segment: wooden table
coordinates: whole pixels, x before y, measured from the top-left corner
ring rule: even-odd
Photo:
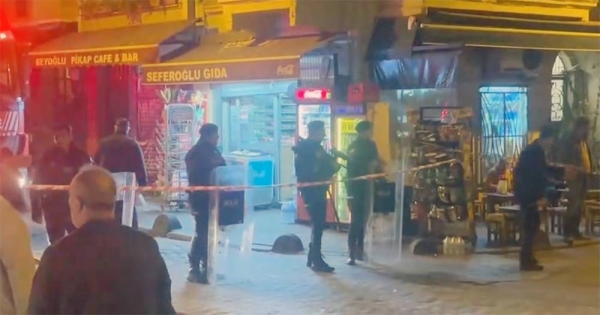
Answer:
[[[514,195],[511,193],[505,194],[497,193],[486,193],[483,195],[484,203],[484,214],[491,213],[495,212],[495,205],[497,204],[501,206],[507,206],[513,203]]]
[[[536,245],[538,248],[550,246],[549,236],[550,230],[549,217],[549,213],[553,211],[566,211],[566,207],[545,207],[540,212],[540,220],[543,224],[544,228],[539,230],[538,235],[536,239]],[[508,213],[512,213],[520,216],[522,212],[519,205],[511,205],[509,206],[502,206],[499,208],[501,212]]]

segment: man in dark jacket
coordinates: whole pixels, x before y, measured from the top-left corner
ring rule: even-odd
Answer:
[[[76,146],[73,141],[72,128],[68,125],[59,125],[54,130],[54,139],[55,145],[45,152],[41,159],[34,169],[33,182],[40,185],[68,185],[73,178],[82,166],[93,163],[85,151]],[[71,222],[68,211],[68,193],[65,191],[42,191],[37,194],[41,199],[39,204],[41,209],[34,205],[32,214],[34,218],[39,217],[39,211],[42,210],[48,235],[49,240],[51,244],[57,241],[75,229]]]
[[[211,176],[215,168],[226,165],[217,145],[219,139],[218,126],[211,124],[204,124],[200,129],[200,139],[186,155],[185,160],[189,184],[191,186],[211,186]],[[195,235],[192,241],[190,253],[189,252],[190,271],[187,279],[189,282],[207,284],[208,282],[206,266],[208,257],[208,237],[210,202],[210,194],[206,191],[194,191],[190,193],[189,201],[192,213],[195,219]]]
[[[360,121],[355,129],[359,136],[349,145],[348,152],[347,177],[350,179],[375,173],[381,171],[380,160],[376,144],[372,139],[372,123],[368,121]],[[363,261],[365,220],[368,210],[367,198],[368,190],[368,185],[366,180],[347,182],[348,195],[351,214],[351,220],[350,229],[348,235],[348,242],[349,254],[348,265],[354,265],[356,259]]]
[[[321,144],[326,135],[324,122],[320,121],[313,121],[308,124],[309,135],[307,139],[301,140],[293,149],[295,153],[295,168],[298,183],[308,183],[324,181],[329,181],[332,177],[339,169],[340,165],[336,163],[335,159],[325,152]],[[328,265],[324,260],[321,251],[322,236],[326,221],[327,201],[327,193],[329,185],[323,185],[299,188],[300,192],[312,221],[312,233],[307,262],[307,266],[318,272],[333,272],[334,268]]]
[[[545,151],[551,147],[553,142],[554,132],[552,128],[548,126],[542,129],[539,138],[525,148],[521,153],[514,171],[514,185],[515,197],[521,208],[523,223],[523,236],[520,255],[520,269],[524,271],[538,271],[543,270],[533,255],[533,246],[536,235],[539,230],[540,221],[539,208],[545,207],[547,202],[545,197],[548,184],[551,180],[548,175],[549,168],[546,160]]]
[[[110,174],[106,170],[93,166],[88,169],[83,169],[71,182],[69,193],[69,201],[70,215],[77,230],[60,241],[47,248],[42,257],[34,279],[29,304],[28,314],[176,314],[171,302],[171,281],[167,269],[156,242],[152,237],[115,222],[114,211],[116,192],[116,185]]]
[[[130,127],[129,120],[122,118],[116,121],[114,130],[114,134],[103,139],[100,144],[94,160],[97,164],[112,173],[127,172],[135,173],[137,182],[139,186],[147,186],[147,177],[146,168],[142,151],[138,142],[129,136]],[[115,214],[117,222],[121,223],[123,210],[123,201],[117,201],[115,208]],[[133,216],[133,228],[138,228],[137,213],[134,207]]]

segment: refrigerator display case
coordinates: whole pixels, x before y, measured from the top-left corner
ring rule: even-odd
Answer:
[[[167,185],[173,187],[188,187],[188,182],[185,161],[185,157],[187,153],[196,142],[197,130],[197,124],[195,108],[191,105],[187,104],[171,104],[166,107],[166,129],[167,133],[165,158],[166,156],[165,170]],[[167,192],[164,197],[171,208],[183,208],[187,201],[188,197],[186,192]]]
[[[254,207],[269,206],[272,204],[274,195],[274,161],[272,156],[258,152],[246,151],[235,151],[223,156],[227,164],[233,166],[239,165],[243,166],[245,180],[244,185],[253,187],[248,191],[252,197],[248,202]]]
[[[347,153],[349,145],[356,139],[357,134],[355,130],[357,124],[364,119],[364,116],[348,116],[344,117],[337,117],[334,119],[335,125],[334,148],[340,152]],[[348,197],[346,187],[346,183],[341,183],[347,179],[347,171],[346,167],[342,167],[336,176],[336,181],[334,185],[335,206],[339,222],[343,224],[349,224],[351,217],[350,210],[348,204]],[[339,161],[341,165],[346,165],[348,161]]]

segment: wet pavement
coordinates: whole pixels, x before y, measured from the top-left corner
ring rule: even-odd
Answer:
[[[360,265],[355,267],[345,266],[345,233],[327,231],[325,235],[325,253],[329,262],[337,268],[335,273],[327,275],[316,274],[306,267],[304,255],[280,255],[262,251],[242,252],[234,248],[221,252],[217,259],[223,263],[217,272],[224,277],[209,286],[186,283],[188,243],[164,238],[156,238],[171,275],[173,302],[178,312],[189,314],[490,314],[598,314],[600,310],[599,300],[600,292],[600,247],[595,246],[539,252],[538,258],[547,268],[541,273],[522,273],[518,271],[517,255],[472,255],[464,257],[418,257],[405,253],[396,261],[382,265]],[[254,239],[255,247],[271,244],[282,232],[295,233],[306,243],[309,228],[301,225],[286,225],[283,232],[271,214],[272,219],[262,220],[256,215]],[[45,246],[45,235],[42,226],[31,224],[34,250],[39,253]],[[179,213],[183,233],[193,228],[193,222],[187,214]],[[140,213],[140,227],[151,226],[153,213]]]

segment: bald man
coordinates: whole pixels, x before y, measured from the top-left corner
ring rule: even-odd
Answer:
[[[29,314],[176,314],[171,303],[171,281],[167,269],[156,242],[153,238],[126,226],[119,225],[114,219],[114,211],[116,192],[116,185],[109,172],[97,167],[88,167],[76,175],[71,182],[69,193],[69,204],[71,219],[78,230],[48,247],[45,251],[34,279],[29,305]]]

